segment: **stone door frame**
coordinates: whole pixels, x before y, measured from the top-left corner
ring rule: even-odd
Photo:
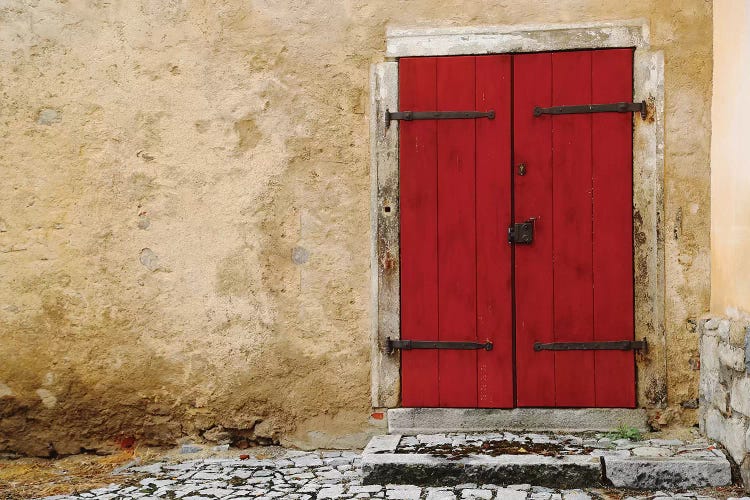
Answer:
[[[400,339],[400,262],[398,122],[394,121],[386,128],[385,110],[398,111],[398,57],[498,54],[605,48],[634,48],[634,101],[647,100],[649,112],[645,120],[634,113],[633,150],[633,210],[635,317],[635,338],[648,340],[648,353],[637,355],[637,384],[638,406],[645,408],[664,407],[666,403],[666,381],[663,213],[664,135],[664,75],[663,52],[650,50],[648,21],[635,20],[581,24],[494,26],[451,28],[387,28],[385,62],[372,64],[370,78],[371,218],[371,398],[373,408],[394,408],[400,406],[400,357],[398,352],[388,355],[385,350],[386,338]]]

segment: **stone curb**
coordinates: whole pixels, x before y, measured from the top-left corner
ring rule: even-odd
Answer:
[[[654,490],[659,489],[665,490],[725,486],[732,484],[731,465],[723,454],[701,449],[703,445],[687,446],[684,451],[692,455],[658,456],[658,449],[644,445],[635,449],[649,453],[645,456],[623,456],[615,450],[596,449],[593,453],[555,457],[540,455],[506,455],[492,456],[475,454],[459,458],[438,456],[427,453],[396,453],[403,436],[396,434],[373,437],[362,455],[362,479],[364,484],[409,484],[423,486],[446,486],[470,483],[485,484],[506,484],[526,483],[544,487],[563,489],[597,487],[607,483],[619,488]],[[677,446],[680,442],[662,441],[664,445]],[[650,440],[642,444],[660,444],[660,440]],[[444,437],[444,435],[430,435],[421,438]]]
[[[607,456],[603,457],[606,478],[616,487],[639,489],[681,489],[726,486],[732,483],[730,462],[725,458],[713,458],[653,457],[649,458]]]
[[[530,455],[474,456],[455,460],[423,454],[363,454],[362,463],[363,484],[409,484],[423,486],[450,486],[468,483],[487,484],[512,484],[525,483],[552,488],[568,489],[572,488],[595,487],[601,485],[602,481],[600,459],[586,455],[557,458],[538,455]]]

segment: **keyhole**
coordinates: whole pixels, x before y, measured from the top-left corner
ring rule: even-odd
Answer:
[[[518,167],[518,173],[521,177],[522,176],[526,175],[527,170],[526,165],[525,163],[521,163]]]

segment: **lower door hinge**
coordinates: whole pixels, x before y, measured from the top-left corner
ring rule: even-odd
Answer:
[[[534,347],[535,351],[549,350],[556,351],[587,350],[640,350],[647,351],[648,345],[645,339],[641,341],[603,341],[581,342],[566,342],[544,343],[535,342]]]

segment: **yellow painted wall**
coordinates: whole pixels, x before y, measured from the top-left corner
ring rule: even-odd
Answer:
[[[662,421],[692,422],[697,388],[695,320],[709,307],[709,166],[711,79],[711,2],[704,0],[125,0],[4,0],[0,6],[0,448],[45,455],[51,442],[60,454],[109,447],[120,435],[134,436],[139,444],[169,444],[184,436],[214,436],[223,429],[237,439],[273,440],[301,446],[361,446],[370,429],[370,283],[368,85],[370,64],[384,60],[386,26],[460,26],[587,22],[644,18],[650,23],[651,49],[665,52],[664,245],[668,381],[654,378],[640,388],[652,406],[670,405]]]
[[[731,316],[745,315],[750,311],[750,123],[747,119],[750,115],[750,0],[719,0],[714,2],[714,79],[712,111],[711,182],[712,217],[711,228],[711,263],[712,269],[711,308],[714,313]]]

